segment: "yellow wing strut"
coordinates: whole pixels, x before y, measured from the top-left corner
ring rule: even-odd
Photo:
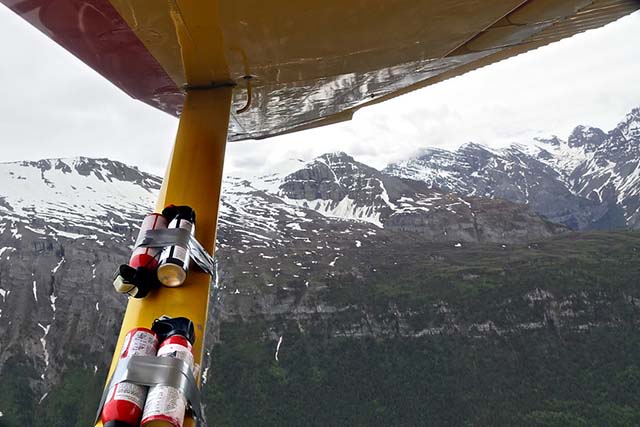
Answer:
[[[213,253],[215,238],[226,142],[232,91],[231,86],[200,90],[192,90],[187,93],[174,147],[156,206],[156,211],[160,212],[167,204],[190,205],[196,212],[196,237],[206,249]],[[113,374],[126,333],[136,327],[150,327],[154,319],[163,315],[188,317],[194,322],[196,330],[194,353],[195,364],[202,364],[211,279],[209,275],[193,269],[189,271],[187,280],[181,287],[173,288],[162,287],[142,299],[130,299],[125,314],[107,380]],[[193,420],[189,419],[185,421],[185,427],[194,426]],[[103,426],[100,421],[96,426]]]

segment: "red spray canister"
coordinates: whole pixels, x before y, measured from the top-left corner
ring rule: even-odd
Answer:
[[[106,402],[103,408],[101,417],[104,427],[135,427],[139,426],[147,394],[148,387],[130,383],[123,382],[112,385],[108,393]],[[128,332],[125,338],[120,357],[122,359],[132,356],[155,356],[158,346],[158,338],[155,332],[146,328],[135,328]]]
[[[161,248],[140,247],[134,249],[129,262],[129,265],[134,268],[142,267],[151,270],[155,270],[158,265]],[[138,239],[144,238],[146,232],[150,230],[166,229],[169,221],[161,214],[157,213],[153,213],[146,216],[143,221],[140,229]]]
[[[182,390],[163,385],[157,385],[150,388],[144,408],[141,425],[143,427],[183,427],[187,402]],[[189,319],[182,317],[176,318],[161,318],[155,321],[152,328],[162,340],[157,355],[159,357],[169,357],[178,358],[186,362],[193,371],[194,363],[192,345],[195,339],[193,323]]]
[[[144,298],[157,282],[156,277],[156,270],[158,265],[161,248],[141,247],[136,247],[133,252],[128,263],[121,265],[116,272],[113,284],[116,290],[121,293],[125,293],[135,298]],[[143,221],[139,233],[138,240],[142,240],[148,230],[167,229],[168,221],[162,214],[154,213],[146,216]]]

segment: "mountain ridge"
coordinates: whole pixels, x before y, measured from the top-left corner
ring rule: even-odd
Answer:
[[[427,150],[423,155],[387,166],[382,171],[396,176],[422,180],[435,187],[465,195],[478,195],[491,198],[501,198],[515,202],[529,204],[534,211],[545,216],[550,220],[578,230],[591,229],[636,228],[640,227],[640,129],[640,108],[635,108],[608,133],[597,128],[581,125],[576,127],[565,141],[555,136],[548,138],[538,138],[529,144],[516,143],[504,148],[494,149],[473,143],[468,143],[453,151],[438,149]],[[535,195],[535,199],[529,200],[529,195]]]

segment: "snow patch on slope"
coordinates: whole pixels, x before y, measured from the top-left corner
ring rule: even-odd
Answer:
[[[304,208],[311,209],[327,217],[349,220],[368,222],[380,228],[384,228],[380,219],[381,213],[371,206],[362,207],[357,205],[356,201],[346,196],[337,203],[332,200],[315,199],[310,201],[305,199],[294,199],[283,197],[283,199],[286,203]]]

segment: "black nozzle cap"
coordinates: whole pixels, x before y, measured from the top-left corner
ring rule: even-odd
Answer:
[[[185,219],[195,224],[195,211],[189,206],[184,205],[182,206],[169,205],[163,209],[162,214],[168,221],[170,221],[179,216],[180,218]]]
[[[109,421],[102,425],[105,427],[136,427],[126,422],[115,420],[111,420],[113,421]]]
[[[136,273],[136,269],[132,267],[127,264],[123,264],[118,267],[114,274],[114,279],[121,275],[125,282],[129,283],[133,283]]]
[[[135,298],[144,298],[151,290],[160,286],[157,277],[156,271],[147,269],[142,267],[134,268],[126,264],[121,264],[114,274],[114,281],[121,277],[122,282],[132,285],[132,288],[126,293]],[[133,293],[130,293],[134,290],[137,290]]]
[[[151,290],[156,288],[160,286],[157,278],[157,274],[155,270],[147,269],[143,267],[139,267],[135,269],[135,277],[134,282],[138,288],[138,292],[134,298],[143,298],[148,295]]]
[[[195,330],[193,322],[189,319],[185,317],[178,317],[174,318],[162,317],[153,321],[152,330],[158,335],[161,342],[172,336],[179,335],[184,337],[193,345],[195,341]]]

